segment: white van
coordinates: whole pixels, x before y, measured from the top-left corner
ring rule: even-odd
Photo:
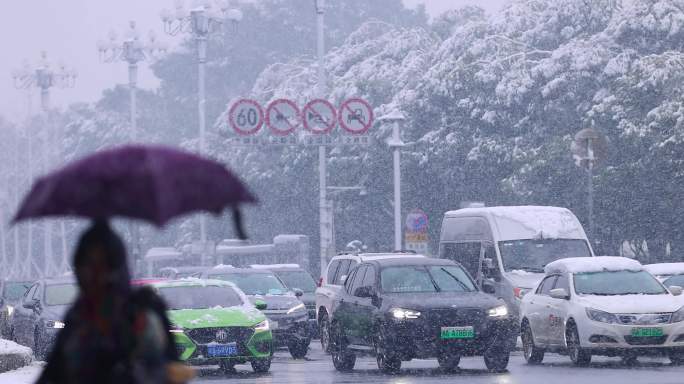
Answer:
[[[536,286],[544,276],[544,266],[556,260],[571,257],[590,257],[595,256],[582,226],[574,214],[566,208],[539,206],[509,206],[507,207],[482,207],[461,209],[445,213],[442,223],[439,246],[439,257],[456,261],[463,265],[471,274],[483,290],[503,299],[507,303],[512,314],[518,317],[520,301],[524,295]]]

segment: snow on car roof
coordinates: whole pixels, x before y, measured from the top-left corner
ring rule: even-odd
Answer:
[[[295,268],[302,268],[297,264],[254,264],[249,266],[251,267],[249,268],[258,269],[274,269]]]
[[[658,276],[663,276],[684,274],[684,263],[659,263],[657,264],[652,264],[644,265],[645,269],[652,274]]]
[[[626,270],[633,271],[639,271],[645,269],[638,261],[624,257],[610,256],[598,256],[596,257],[584,257],[560,259],[549,264],[545,268],[546,274],[557,273],[584,273],[610,271],[622,271]]]
[[[473,215],[489,215],[496,224],[502,240],[543,238],[560,239],[582,239],[586,237],[582,227],[572,212],[566,208],[546,206],[499,206],[495,207],[488,207],[466,208],[447,212],[444,217],[459,217]]]

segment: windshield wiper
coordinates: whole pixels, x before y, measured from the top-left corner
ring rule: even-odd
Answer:
[[[464,291],[469,292],[471,291],[467,286],[454,275],[448,271],[444,268],[440,268],[440,269],[455,280],[464,290]],[[440,290],[441,292],[441,287]]]

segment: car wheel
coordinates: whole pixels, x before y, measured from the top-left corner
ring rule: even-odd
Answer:
[[[527,363],[532,365],[536,364],[540,364],[543,360],[545,352],[544,349],[538,348],[535,346],[532,331],[528,323],[524,323],[521,335],[524,357]]]
[[[223,360],[219,362],[219,368],[223,374],[232,374],[236,373],[235,366],[235,362],[234,362],[230,360]]]
[[[260,359],[252,360],[250,363],[254,372],[257,373],[265,373],[269,371],[270,370],[271,362],[271,358],[263,358],[265,359]]]
[[[342,330],[333,324],[330,329],[330,351],[335,369],[341,372],[348,372],[353,370],[356,360],[355,354],[347,349],[346,340]]]
[[[669,355],[670,362],[674,365],[680,365],[684,364],[684,353],[671,352]]]
[[[572,362],[577,366],[587,366],[590,364],[592,356],[590,352],[585,349],[581,348],[580,340],[578,331],[576,325],[573,323],[569,323],[566,332],[566,341],[568,354]]]
[[[496,372],[502,372],[506,371],[509,362],[510,354],[510,350],[507,348],[498,348],[494,347],[486,351],[484,355],[484,361],[486,366],[489,371]]]
[[[458,366],[460,362],[460,355],[443,355],[438,357],[438,362],[441,369],[446,372],[452,373],[458,371]]]
[[[638,364],[638,359],[637,355],[632,354],[628,354],[621,357],[621,361],[623,365],[628,366],[634,366]]]
[[[376,357],[378,368],[384,373],[388,373],[393,374],[399,372],[401,368],[401,359],[391,352],[386,346],[389,344],[382,330],[378,329],[376,332],[376,337],[374,343]]]
[[[323,314],[320,322],[319,329],[320,340],[322,349],[326,353],[330,353],[330,332],[328,319],[327,315]]]
[[[308,349],[310,341],[306,340],[301,341],[294,341],[289,344],[288,349],[293,359],[303,359],[306,355],[308,353]]]

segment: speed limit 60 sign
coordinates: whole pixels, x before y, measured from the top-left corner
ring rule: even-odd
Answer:
[[[250,99],[242,99],[234,103],[229,112],[229,123],[236,133],[243,135],[251,135],[257,133],[263,125],[264,121],[264,113],[259,103]]]

